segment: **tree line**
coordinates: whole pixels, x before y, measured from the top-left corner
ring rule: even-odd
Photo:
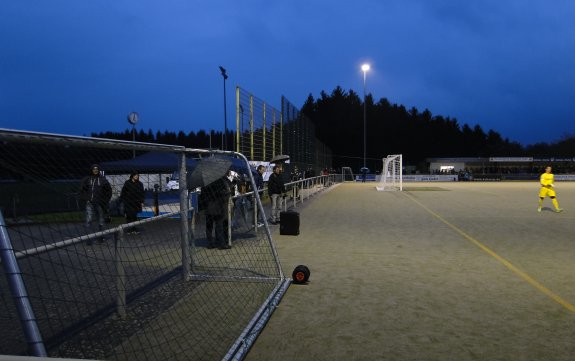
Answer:
[[[575,157],[575,135],[567,135],[553,143],[542,142],[529,145],[524,145],[504,137],[494,129],[485,130],[479,125],[460,124],[457,119],[433,114],[428,108],[421,111],[414,107],[408,108],[400,104],[392,104],[385,97],[375,102],[372,95],[368,94],[365,101],[366,117],[366,155],[373,169],[380,165],[381,158],[389,154],[403,154],[404,160],[414,165],[419,165],[425,162],[425,158],[444,157],[486,157],[497,156],[520,157],[524,156],[541,157]],[[363,126],[364,104],[358,93],[352,90],[346,91],[338,86],[329,95],[323,90],[317,100],[310,94],[301,109],[302,115],[308,117],[315,126],[316,137],[333,151],[333,168],[344,166],[361,167],[363,155]],[[139,130],[135,137],[137,141],[164,144],[180,145],[193,148],[221,148],[222,140],[222,132],[200,130],[196,132],[172,131]],[[127,140],[132,140],[132,131],[127,129],[123,132],[110,132],[92,133],[92,137]],[[230,130],[227,135],[227,144],[234,144],[234,133]]]
[[[211,149],[222,149],[223,137],[222,139],[223,132],[217,131],[206,132],[205,130],[199,130],[197,133],[193,131],[187,132],[181,131],[157,131],[155,132],[150,129],[146,131],[141,129],[135,133],[135,140],[139,142],[143,142],[159,144],[178,145],[190,148]],[[91,133],[91,137],[131,141],[133,137],[132,130],[127,129],[123,132],[114,132],[108,131],[97,133]],[[234,140],[234,133],[228,130],[227,137],[228,150],[230,150]]]
[[[549,144],[543,142],[525,146],[501,136],[497,131],[490,129],[486,131],[479,125],[471,126],[467,124],[460,125],[457,119],[433,114],[427,109],[420,111],[414,107],[408,109],[402,105],[390,103],[387,99],[383,98],[375,102],[371,94],[365,98],[366,122],[366,150],[367,158],[379,160],[389,154],[403,154],[404,159],[414,164],[433,157],[479,157],[502,156],[565,157],[573,157],[575,153],[575,136],[565,136],[558,142]],[[363,157],[363,130],[364,104],[358,94],[352,90],[346,91],[338,86],[328,95],[324,90],[316,100],[310,93],[301,110],[316,126],[316,137],[333,150],[335,165],[350,163],[345,158],[353,157],[357,159]]]

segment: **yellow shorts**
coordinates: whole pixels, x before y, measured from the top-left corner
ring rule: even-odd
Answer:
[[[548,187],[541,187],[539,194],[540,199],[541,198],[545,198],[547,196],[551,197],[555,197],[556,195],[555,191],[552,186],[551,188],[550,186]]]

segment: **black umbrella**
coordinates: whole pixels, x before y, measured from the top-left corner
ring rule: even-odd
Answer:
[[[188,175],[187,180],[188,189],[190,189],[207,186],[222,177],[227,175],[228,172],[233,163],[232,158],[212,156],[210,157],[201,159],[196,163],[191,171]]]

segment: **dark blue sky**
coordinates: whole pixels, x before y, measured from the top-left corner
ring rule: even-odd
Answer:
[[[395,103],[458,119],[459,123],[496,130],[504,137],[526,144],[555,141],[566,135],[574,135],[575,70],[575,2],[567,0],[494,0],[472,1],[448,0],[367,0],[345,1],[330,0],[290,1],[107,0],[89,1],[65,0],[5,0],[0,3],[0,127],[83,135],[106,130],[119,131],[130,128],[125,116],[135,110],[140,114],[139,129],[194,131],[223,128],[223,82],[218,66],[227,68],[228,127],[234,123],[234,89],[237,84],[279,109],[281,94],[300,107],[310,93],[316,98],[323,89],[329,93],[337,86],[363,94],[362,62],[370,62],[372,69],[367,75],[367,92]]]

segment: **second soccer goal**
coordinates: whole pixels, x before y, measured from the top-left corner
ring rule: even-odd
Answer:
[[[379,191],[402,191],[402,154],[395,155],[389,155],[385,158],[383,158],[383,166],[379,183],[375,188]]]

